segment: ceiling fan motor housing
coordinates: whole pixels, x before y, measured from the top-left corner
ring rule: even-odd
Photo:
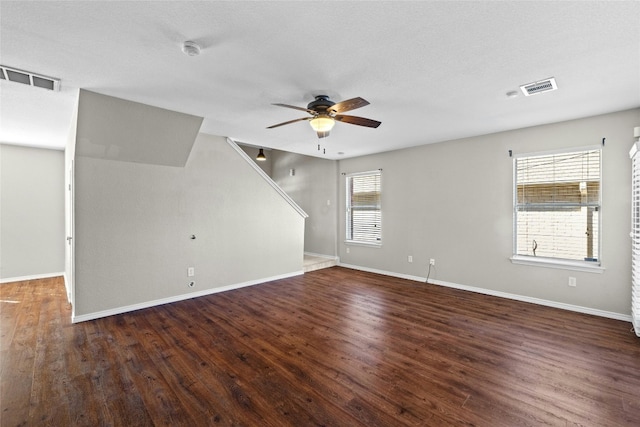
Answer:
[[[325,111],[331,106],[335,105],[335,102],[331,101],[327,95],[317,95],[315,100],[308,104],[307,109],[319,112]]]

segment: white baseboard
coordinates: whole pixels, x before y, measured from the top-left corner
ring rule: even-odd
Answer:
[[[636,316],[632,316],[633,325],[635,334],[639,337],[640,337],[640,315],[634,315]]]
[[[363,271],[384,275],[401,278],[414,281],[425,282],[426,278],[422,277],[392,272],[381,270],[365,267],[355,265],[340,263],[339,262],[338,266]]]
[[[59,272],[57,273],[49,273],[34,275],[6,278],[0,279],[0,284],[14,282],[23,281],[36,280],[64,276],[64,272]]]
[[[115,308],[87,314],[72,316],[72,323],[77,323],[129,312],[152,307],[180,301],[232,290],[255,285],[272,281],[296,276],[305,274],[302,270],[291,273],[260,279],[220,287],[212,288],[201,291],[164,298]]]
[[[633,318],[629,315],[601,310],[592,308],[569,304],[520,295],[465,285],[461,285],[455,283],[431,279],[428,284],[430,284],[463,290],[493,296],[525,302],[582,313],[602,317],[631,322]],[[369,272],[421,282],[426,282],[426,278],[398,273],[374,269],[354,265],[338,263],[342,267]]]
[[[305,255],[316,257],[325,258],[329,260],[336,260],[339,258],[336,256],[323,254],[308,252],[305,251],[304,254]]]
[[[71,285],[68,277],[66,273],[66,271],[63,276],[64,280],[65,288],[67,296],[67,300],[70,304],[72,303],[71,292]]]

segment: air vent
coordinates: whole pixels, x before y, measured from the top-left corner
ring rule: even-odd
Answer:
[[[16,69],[0,65],[0,80],[6,80],[27,85],[46,89],[56,91],[60,90],[60,80]]]
[[[554,78],[550,78],[535,82],[520,86],[520,88],[525,96],[529,96],[550,91],[556,90],[557,86]]]

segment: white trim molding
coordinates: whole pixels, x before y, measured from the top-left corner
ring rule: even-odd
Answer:
[[[513,264],[560,269],[602,274],[604,272],[605,268],[598,263],[594,262],[562,260],[549,258],[513,255],[510,259]]]
[[[304,254],[305,255],[322,258],[325,258],[329,260],[338,260],[338,257],[336,256],[324,254],[322,254],[310,252],[305,251]]]
[[[284,199],[304,218],[308,218],[308,214],[283,190],[253,161],[245,151],[240,148],[238,144],[232,139],[227,137],[227,142],[240,156],[244,158],[247,162],[269,185],[276,190],[280,196]]]
[[[405,279],[415,281],[421,282],[425,282],[426,278],[424,277],[409,275],[401,273],[398,273],[381,270],[365,267],[355,265],[340,263],[339,262],[338,266],[367,272],[384,275]]]
[[[611,312],[592,308],[569,304],[532,297],[492,290],[442,281],[436,280],[430,280],[430,284],[448,287],[468,291],[509,299],[545,306],[597,316],[624,321],[631,322],[631,316],[619,313]]]
[[[17,277],[7,278],[0,279],[0,284],[15,282],[24,281],[44,279],[64,276],[64,272],[58,272],[56,273],[49,273]]]
[[[80,315],[72,315],[72,323],[77,323],[129,312],[152,307],[181,301],[194,298],[242,288],[291,277],[302,275],[304,271],[297,271],[291,273],[260,279],[208,289],[201,291],[169,297],[151,301],[114,308],[97,312]]]
[[[431,279],[428,284],[442,286],[467,291],[503,298],[545,306],[571,311],[607,318],[629,322],[633,321],[630,315],[606,311],[592,308],[569,304],[532,297],[509,293],[449,282]],[[347,264],[338,263],[342,267],[369,272],[421,282],[427,284],[425,277],[414,276]]]

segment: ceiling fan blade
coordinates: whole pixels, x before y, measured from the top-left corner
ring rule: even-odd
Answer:
[[[367,127],[376,128],[382,123],[375,120],[354,116],[346,115],[335,115],[334,119],[341,122]]]
[[[278,103],[277,103],[272,104],[272,105],[284,107],[298,110],[307,112],[311,114],[315,114],[316,112],[303,107],[294,106],[286,104]]]
[[[340,113],[352,110],[363,107],[370,103],[362,98],[359,97],[355,98],[339,102],[328,108],[328,111],[331,111],[335,113]]]
[[[311,117],[307,117],[309,118],[301,118],[292,120],[274,125],[267,127],[267,129],[275,128],[281,126],[297,122],[302,121],[307,121],[313,118]]]

